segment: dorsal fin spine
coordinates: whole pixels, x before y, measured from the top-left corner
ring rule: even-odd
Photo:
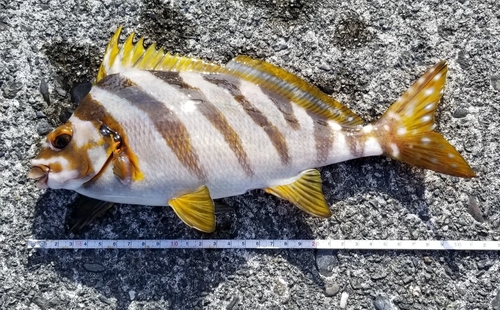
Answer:
[[[133,54],[130,52],[134,50],[133,40],[136,33],[132,32],[127,38],[124,43],[123,47],[121,50],[120,54],[122,61],[124,67],[132,65],[132,62]]]

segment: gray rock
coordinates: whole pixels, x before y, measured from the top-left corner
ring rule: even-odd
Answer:
[[[23,83],[12,80],[9,80],[3,84],[2,91],[4,97],[8,99],[12,99],[16,97],[17,93],[22,89]]]
[[[494,261],[493,261],[489,259],[485,259],[478,261],[477,265],[478,267],[478,269],[483,269],[487,270],[492,266],[494,265]]]
[[[336,252],[332,250],[317,250],[316,253],[316,266],[320,274],[326,277],[333,275],[333,269],[338,266],[339,262],[336,256]]]
[[[468,213],[477,221],[481,223],[484,222],[484,218],[481,210],[479,207],[476,197],[472,196],[469,196],[469,199],[467,209]]]
[[[495,90],[500,91],[500,75],[495,75],[490,77],[491,83],[491,85]]]
[[[453,113],[453,117],[456,118],[464,118],[469,112],[468,113],[467,109],[461,108],[457,108]]]
[[[50,100],[49,89],[47,84],[45,80],[46,79],[42,79],[40,83],[39,90],[42,95],[43,98],[46,103],[50,105]]]
[[[47,134],[52,131],[53,128],[52,127],[48,122],[46,119],[42,119],[38,122],[37,127],[37,133],[41,136],[43,136]]]
[[[98,263],[85,263],[83,266],[87,271],[97,273],[103,272],[107,269],[104,266]]]
[[[392,303],[388,298],[384,296],[379,295],[374,299],[373,304],[376,310],[398,310],[398,308],[394,305]]]
[[[46,118],[46,116],[43,111],[36,111],[36,116],[38,119],[45,118]]]
[[[336,295],[340,290],[340,286],[336,283],[335,282],[333,283],[327,283],[325,286],[325,296],[331,297]]]

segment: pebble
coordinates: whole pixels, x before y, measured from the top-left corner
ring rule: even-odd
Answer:
[[[334,282],[335,283],[327,283],[325,287],[325,296],[330,297],[334,296],[339,292],[340,288],[338,284]]]
[[[465,118],[463,117],[467,116],[468,112],[466,109],[462,108],[457,108],[453,113],[453,117],[456,118]]]
[[[333,269],[339,264],[338,260],[336,256],[336,252],[332,250],[318,250],[316,253],[316,265],[319,272],[322,276],[328,277],[333,275]]]
[[[320,69],[326,71],[331,71],[332,69],[328,64],[322,63],[324,64],[321,64],[317,67]]]
[[[41,136],[43,136],[47,134],[53,130],[52,126],[48,123],[46,119],[41,119],[37,126],[37,133]]]
[[[341,295],[340,306],[339,304],[340,308],[344,309],[345,308],[347,304],[347,300],[349,296],[350,295],[346,292],[343,292]]]
[[[500,75],[495,75],[497,76],[491,76],[490,81],[491,79],[491,85],[495,90],[500,91]]]
[[[99,273],[105,271],[106,269],[103,265],[96,263],[86,263],[83,265],[86,270],[90,272]]]
[[[387,277],[387,273],[384,271],[378,271],[371,275],[371,279],[373,280],[377,280],[382,279],[386,277]]]
[[[482,269],[487,270],[492,266],[493,266],[494,262],[492,260],[484,259],[482,260],[481,260],[477,263],[478,269]]]
[[[49,90],[48,86],[45,80],[43,78],[40,83],[39,90],[42,95],[43,98],[46,103],[50,105],[50,101]]]
[[[389,299],[383,296],[378,295],[375,299],[374,298],[373,304],[376,310],[396,310],[396,309],[393,305]]]
[[[36,117],[39,119],[46,118],[46,114],[45,116],[44,112],[40,111],[36,111]]]
[[[409,284],[408,283],[412,282],[413,278],[412,276],[407,276],[403,279],[403,283],[405,284]]]
[[[467,209],[468,213],[477,221],[481,223],[484,222],[484,218],[480,209],[478,205],[477,199],[473,196],[469,196],[469,201]]]
[[[21,90],[22,86],[22,83],[17,82],[13,81],[9,81],[5,83],[3,89],[2,87],[3,95],[6,99],[12,99],[16,97],[17,93]]]
[[[432,258],[429,256],[424,256],[423,259],[424,263],[427,264],[431,264],[432,262]]]
[[[135,300],[136,294],[137,293],[133,290],[130,290],[129,293],[130,300]]]

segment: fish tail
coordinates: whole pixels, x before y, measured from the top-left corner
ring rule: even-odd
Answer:
[[[434,114],[442,95],[447,73],[447,66],[445,61],[441,61],[430,69],[407,90],[386,112],[374,125],[378,135],[384,155],[417,166],[432,170],[441,173],[455,176],[468,178],[477,176],[468,164],[457,151],[441,134],[434,132],[435,124]]]

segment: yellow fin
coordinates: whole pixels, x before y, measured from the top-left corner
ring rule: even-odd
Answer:
[[[106,49],[104,57],[99,69],[96,80],[96,83],[109,74],[110,74],[110,70],[115,61],[116,58],[120,52],[119,43],[119,39],[122,28],[120,25],[118,29],[115,33],[110,40]]]
[[[281,68],[261,60],[256,60],[246,56],[238,56],[226,65],[226,69],[233,75],[256,84],[280,95],[290,100],[306,109],[324,117],[336,121],[339,125],[354,126],[363,124],[362,119],[349,109],[331,97],[322,92],[320,89],[297,76]]]
[[[398,160],[414,165],[446,174],[461,177],[474,177],[475,174],[467,163],[456,150],[441,134],[434,132],[435,124],[434,113],[441,99],[446,78],[447,66],[445,61],[441,61],[430,69],[420,78],[394,103],[374,126],[380,136],[378,140],[382,142],[382,147],[386,155]]]
[[[195,191],[170,200],[168,202],[180,219],[187,225],[203,232],[209,233],[215,231],[215,213],[214,204],[210,196],[209,190],[206,186],[202,186]]]
[[[289,201],[296,205],[300,209],[312,215],[326,218],[331,216],[332,214],[327,204],[322,191],[322,184],[319,171],[315,169],[311,169],[302,172],[297,180],[290,184],[282,185],[266,188],[265,191],[278,197]]]
[[[120,26],[110,40],[106,49],[105,54],[96,79],[96,83],[106,76],[112,74],[118,73],[122,70],[129,68],[133,68],[141,70],[174,71],[190,71],[210,73],[220,72],[224,71],[223,67],[216,64],[209,63],[197,58],[186,57],[165,53],[163,49],[157,50],[154,43],[146,49],[144,47],[144,38],[140,38],[134,45],[133,42],[135,33],[131,33],[120,48],[119,44],[119,40],[122,27]]]

